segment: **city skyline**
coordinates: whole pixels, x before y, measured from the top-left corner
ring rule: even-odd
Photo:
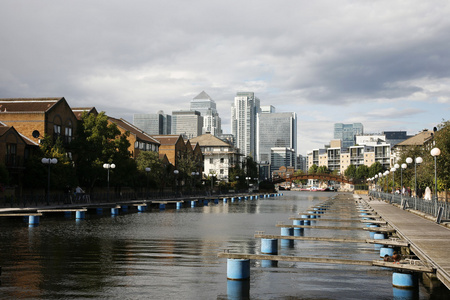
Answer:
[[[113,117],[132,121],[135,113],[154,114],[161,110],[169,114],[176,110],[189,110],[189,101],[203,90],[215,100],[222,122],[223,133],[231,133],[230,108],[237,92],[254,92],[263,105],[275,105],[278,112],[296,112],[298,119],[298,155],[320,147],[333,139],[333,123],[363,123],[366,132],[405,131],[410,135],[432,128],[450,117],[450,62],[448,58],[450,22],[450,2],[443,0],[429,1],[334,1],[330,0],[306,1],[284,1],[282,6],[278,1],[175,1],[164,2],[133,0],[133,5],[122,1],[66,1],[62,3],[47,0],[26,2],[6,0],[0,3],[0,36],[3,42],[0,52],[3,58],[0,74],[0,98],[65,97],[73,107],[95,107]]]

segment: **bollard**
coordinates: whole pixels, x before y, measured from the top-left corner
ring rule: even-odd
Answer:
[[[85,211],[76,211],[76,219],[79,220],[85,219]]]
[[[181,209],[182,207],[182,202],[177,202],[176,205],[176,209]]]
[[[196,206],[196,202],[195,201],[191,201],[191,207],[195,207]]]
[[[267,239],[263,238],[262,240],[261,238],[261,253],[264,254],[275,254],[275,256],[278,252],[278,240],[276,239]]]
[[[227,279],[234,280],[248,280],[250,277],[250,260],[248,259],[227,259]]]
[[[119,212],[118,208],[111,208],[111,215],[114,216],[118,215],[119,213]]]
[[[138,212],[144,212],[146,210],[146,206],[144,205],[139,205],[138,208]]]
[[[214,202],[216,204],[218,204],[219,203],[219,199],[215,199]]]
[[[316,218],[316,214],[314,214],[314,211],[308,211],[309,214],[312,214],[308,216],[310,217],[308,218],[315,219]]]
[[[223,198],[223,203],[227,203],[227,198]]]
[[[385,234],[383,233],[375,233],[373,237],[373,239],[377,240],[381,240],[385,239]],[[383,246],[380,244],[374,244],[374,247],[377,249],[381,248]]]
[[[209,202],[209,200],[204,200],[203,204],[205,205],[203,206],[208,206]]]
[[[274,260],[261,260],[261,267],[265,268],[276,267],[278,266],[278,261]]]
[[[418,286],[418,277],[413,273],[402,273],[394,272],[392,276],[392,283],[394,287],[396,287],[404,289],[410,289],[414,288]]]

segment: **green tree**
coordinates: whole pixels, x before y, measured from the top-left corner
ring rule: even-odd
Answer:
[[[159,188],[162,191],[166,185],[166,184],[169,179],[168,177],[167,166],[161,161],[157,152],[150,151],[141,152],[136,159],[137,168],[141,174],[141,175],[145,175],[146,187],[148,182],[148,187],[155,189]],[[149,167],[151,169],[148,173],[144,170]]]
[[[316,172],[322,174],[328,174],[330,173],[330,169],[329,171],[328,167],[324,166],[320,166],[318,167]]]
[[[355,177],[357,179],[362,181],[369,177],[369,167],[368,167],[365,165],[361,165],[356,168]]]
[[[442,190],[450,188],[450,120],[442,122],[438,127],[438,131],[434,134],[435,147],[439,148],[441,153],[436,157],[436,161],[438,182],[438,189]],[[433,171],[434,169],[434,158],[432,158],[433,162]]]
[[[76,170],[78,179],[80,184],[92,189],[98,180],[106,182],[106,172],[103,168],[103,163],[114,163],[117,167],[111,171],[114,175],[110,177],[113,184],[118,185],[120,181],[124,185],[123,179],[130,178],[127,183],[134,180],[133,171],[136,171],[135,166],[131,159],[128,149],[130,145],[127,138],[129,133],[122,134],[115,124],[108,122],[108,118],[103,111],[97,115],[85,113],[82,116],[78,129],[76,138],[72,143],[76,153]]]
[[[356,169],[357,169],[355,165],[352,164],[348,166],[345,171],[344,174],[348,179],[355,179],[356,177]]]
[[[369,171],[368,176],[370,177],[374,177],[374,176],[384,172],[384,169],[380,162],[376,161],[378,162],[374,162],[369,168]]]
[[[309,168],[308,172],[312,174],[317,173],[318,167],[316,164],[314,164]]]

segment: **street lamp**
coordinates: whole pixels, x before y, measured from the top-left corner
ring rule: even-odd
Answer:
[[[214,181],[214,177],[217,175],[212,173],[210,174],[211,184],[211,194],[213,190]]]
[[[246,179],[247,183],[247,188],[249,188],[249,180],[252,178],[249,177],[244,178]]]
[[[404,162],[401,166],[401,192],[402,196],[404,192],[403,189],[403,181],[402,174],[402,170],[407,168],[407,164],[405,163]]]
[[[41,161],[43,164],[47,164],[48,166],[48,177],[47,194],[47,205],[49,205],[49,200],[50,194],[49,196],[50,190],[50,166],[53,164],[55,164],[59,161],[55,158],[42,158]]]
[[[147,197],[146,197],[148,200],[149,196],[148,198],[149,194],[149,174],[151,170],[151,168],[150,167],[146,167],[145,170],[145,171],[147,175],[146,178],[147,176],[147,183],[146,187]]]
[[[437,156],[438,156],[442,153],[441,152],[439,148],[433,148],[430,153],[434,157],[435,173],[435,200],[438,201],[437,186],[437,168],[436,164]]]
[[[392,168],[391,169],[390,171],[392,172],[393,182],[393,187],[392,190],[394,195],[395,193],[395,173],[396,169],[398,166],[398,164],[394,164],[396,165]]]
[[[110,177],[109,172],[110,174],[110,169],[113,169],[117,166],[114,163],[110,164],[109,163],[105,163],[104,165],[103,163],[103,168],[106,169],[107,169],[107,199],[109,203],[110,195]]]

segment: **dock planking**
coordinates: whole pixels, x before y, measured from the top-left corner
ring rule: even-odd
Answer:
[[[290,217],[289,220],[304,220],[317,221],[334,222],[353,222],[360,223],[360,219],[328,219],[322,218],[318,219],[304,218]]]
[[[355,227],[335,226],[324,226],[304,225],[293,225],[277,224],[276,227],[287,228],[296,228],[315,229],[322,229],[341,230],[362,230],[366,228],[359,227]]]
[[[265,234],[255,234],[254,237],[257,238],[278,239],[288,239],[295,240],[316,241],[337,242],[346,243],[366,243],[366,240],[362,239],[340,238],[318,237],[293,236],[270,235]]]

